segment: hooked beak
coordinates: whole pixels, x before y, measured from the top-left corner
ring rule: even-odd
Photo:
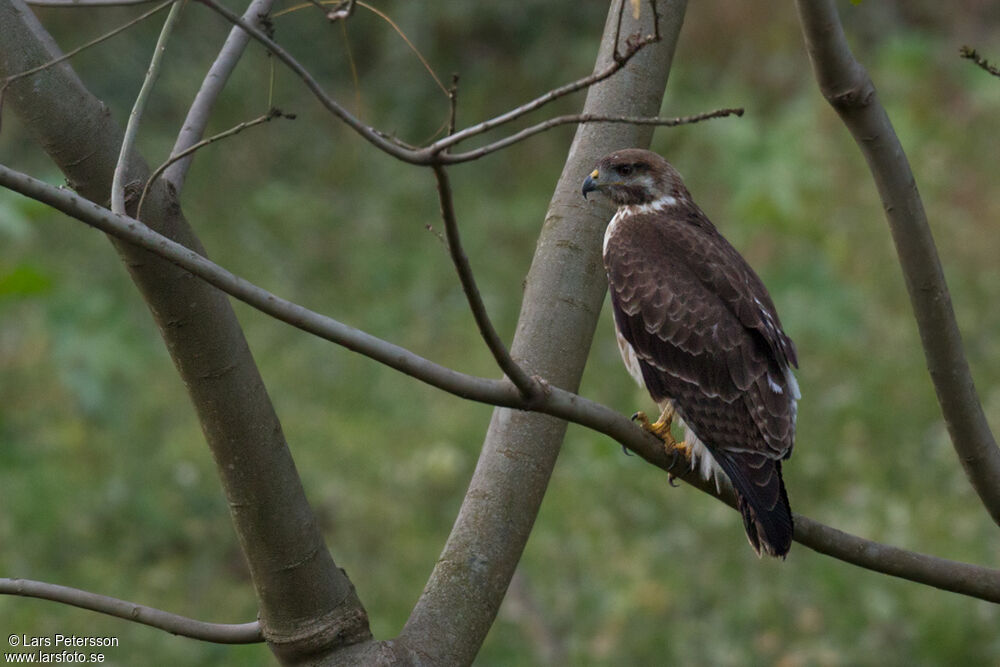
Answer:
[[[599,179],[599,169],[595,169],[588,176],[583,183],[582,194],[586,200],[588,193],[599,189],[599,185],[596,179]]]

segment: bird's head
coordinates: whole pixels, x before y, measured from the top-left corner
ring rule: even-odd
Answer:
[[[588,193],[595,191],[602,193],[618,206],[648,204],[664,197],[671,196],[678,200],[690,198],[678,172],[661,156],[650,151],[639,149],[626,149],[609,154],[598,161],[595,168],[584,181],[582,191],[585,199]]]

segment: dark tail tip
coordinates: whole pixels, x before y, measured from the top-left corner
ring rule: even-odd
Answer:
[[[784,559],[790,550],[794,529],[790,506],[781,475],[781,463],[759,455],[741,453],[737,454],[728,453],[716,458],[730,479],[737,495],[737,505],[742,517],[749,542],[759,557],[764,554]]]

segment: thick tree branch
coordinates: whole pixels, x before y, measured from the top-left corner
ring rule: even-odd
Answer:
[[[409,351],[343,325],[331,319],[284,300],[232,274],[192,251],[155,233],[136,220],[116,215],[74,194],[0,165],[0,185],[46,204],[74,218],[158,254],[257,309],[305,331],[341,345],[459,397],[495,405],[543,413],[603,433],[658,468],[673,473],[691,485],[735,507],[735,499],[727,488],[718,493],[713,482],[707,482],[690,471],[671,470],[672,459],[665,452],[660,441],[611,408],[551,385],[540,400],[528,401],[510,383],[461,374],[423,359]],[[810,548],[855,565],[957,593],[1000,603],[1000,571],[929,556],[863,539],[829,527],[799,514],[795,516],[795,540]]]
[[[239,27],[234,26],[208,72],[189,109],[181,130],[171,151],[172,156],[185,155],[170,166],[164,176],[177,192],[181,191],[193,158],[188,151],[201,140],[216,102],[249,43],[250,35]],[[253,0],[244,12],[243,20],[250,25],[260,27],[271,10],[274,0]]]
[[[43,582],[21,579],[0,578],[0,594],[13,595],[49,600],[105,614],[160,629],[175,635],[221,644],[240,644],[264,642],[258,621],[241,624],[221,624],[204,622],[163,611],[158,609],[74,588]]]
[[[461,243],[461,239],[454,210],[451,186],[444,166],[438,164],[432,166],[436,178],[442,217],[445,225],[449,251],[458,274],[460,282],[481,335],[499,367],[518,389],[524,399],[530,400],[540,398],[542,391],[542,386],[512,359],[507,348],[496,331],[489,317],[479,291],[470,265]]]
[[[501,408],[494,411],[477,466],[453,529],[421,597],[397,640],[433,664],[467,664],[472,661],[493,621],[532,528],[566,431],[564,420]],[[521,312],[511,348],[511,356],[550,384],[550,398],[560,395],[558,389],[577,390],[607,287],[600,255],[601,239],[610,211],[595,212],[580,205],[579,182],[602,154],[622,147],[648,145],[653,129],[624,124],[610,126],[580,125],[549,208],[526,281]],[[684,12],[685,1],[659,1],[662,39],[645,47],[612,77],[598,81],[588,89],[584,114],[653,116],[658,112]],[[594,72],[601,75],[614,63],[618,47],[613,38],[620,3],[611,4]],[[652,14],[648,10],[637,23],[626,17],[623,34],[652,34]]]
[[[847,43],[834,2],[830,0],[796,0],[807,49],[822,93],[841,117],[867,161],[884,208],[905,280],[919,331],[927,364],[954,448],[969,480],[993,519],[1000,525],[1000,451],[986,419],[972,379],[939,257],[909,163],[867,72],[854,58]]]
[[[173,264],[131,244],[115,239],[114,243],[154,317],[193,404],[214,457],[259,602],[261,627],[270,647],[285,658],[370,637],[366,614],[349,580],[331,558],[301,484],[279,422],[230,303],[224,295]],[[106,202],[123,133],[105,106],[91,95],[65,62],[9,86],[7,101],[66,176],[76,191],[91,201]],[[59,57],[59,49],[22,0],[0,0],[0,25],[4,26],[0,47],[0,76],[26,70]],[[185,219],[169,188],[161,185],[151,189],[144,216],[150,226],[196,254],[205,252]],[[145,183],[149,172],[140,156],[131,157],[125,183]]]

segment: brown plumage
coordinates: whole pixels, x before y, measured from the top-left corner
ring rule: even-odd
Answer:
[[[757,551],[784,558],[790,547],[794,524],[781,475],[781,461],[791,454],[794,437],[798,387],[790,368],[797,367],[795,346],[782,329],[773,302],[758,276],[694,203],[678,172],[658,154],[633,148],[606,155],[585,182],[583,192],[600,191],[620,207],[606,229],[604,255],[619,343],[626,365],[662,408],[671,404],[688,429],[686,439],[707,478],[713,461],[732,483],[751,546]]]

